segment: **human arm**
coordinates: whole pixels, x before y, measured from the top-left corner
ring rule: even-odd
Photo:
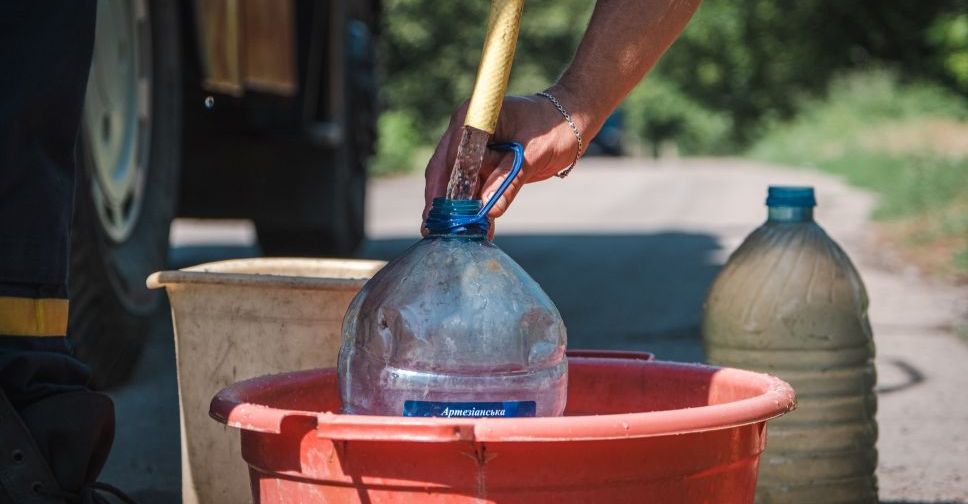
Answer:
[[[615,108],[652,67],[680,33],[699,5],[700,0],[599,0],[574,59],[559,79],[548,90],[571,115],[586,142],[592,139]],[[493,141],[520,141],[525,147],[525,167],[491,211],[489,217],[493,219],[503,214],[524,183],[548,179],[572,163],[576,157],[578,146],[577,138],[561,114],[547,98],[538,95],[505,97]],[[455,112],[426,169],[425,216],[433,199],[444,195],[454,161],[467,104]],[[500,184],[510,169],[511,157],[503,153],[488,151],[480,173],[480,194],[486,199]]]

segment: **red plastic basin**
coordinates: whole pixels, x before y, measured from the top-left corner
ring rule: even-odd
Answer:
[[[766,422],[795,408],[794,389],[776,377],[741,370],[649,360],[649,354],[578,352],[569,356],[569,392],[566,416],[553,418],[487,419],[412,418],[341,415],[335,370],[316,370],[268,376],[240,382],[221,391],[212,401],[210,415],[220,422],[241,429],[242,454],[249,467],[255,503],[358,502],[448,502],[566,502],[752,503],[759,456],[766,444]]]

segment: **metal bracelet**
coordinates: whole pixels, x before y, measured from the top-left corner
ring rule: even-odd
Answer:
[[[554,175],[560,178],[565,178],[572,170],[576,165],[582,154],[583,146],[583,138],[577,126],[569,113],[561,104],[555,96],[546,91],[536,93],[538,95],[547,98],[562,115],[572,130],[576,137],[578,142],[576,155],[574,161],[567,167]]]

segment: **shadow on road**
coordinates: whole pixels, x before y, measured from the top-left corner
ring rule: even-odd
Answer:
[[[920,384],[925,381],[925,375],[913,365],[906,360],[895,358],[886,360],[887,364],[897,369],[904,378],[902,382],[891,384],[879,384],[875,390],[878,395],[883,395],[897,392],[905,390]]]
[[[880,504],[963,504],[963,502],[946,500],[944,501],[923,501],[893,500],[888,501],[880,501]]]
[[[180,269],[204,263],[225,260],[261,257],[262,253],[260,248],[255,244],[247,246],[200,245],[173,247],[169,250],[168,269]]]
[[[495,242],[537,280],[558,306],[568,329],[569,347],[638,350],[652,351],[661,359],[687,361],[703,360],[699,330],[702,303],[708,287],[720,266],[714,259],[720,247],[714,235],[679,232],[664,232],[652,234],[499,235]],[[416,238],[368,240],[361,253],[366,258],[392,259],[414,242]]]

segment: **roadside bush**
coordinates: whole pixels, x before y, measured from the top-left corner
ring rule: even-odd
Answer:
[[[856,148],[869,151],[876,150],[872,129],[890,124],[908,123],[929,118],[940,118],[963,122],[968,116],[968,105],[963,98],[938,86],[926,83],[902,84],[893,72],[883,69],[853,73],[833,79],[825,96],[800,100],[797,117],[790,121],[772,121],[763,136],[750,150],[754,157],[781,162],[816,166],[827,160],[842,157],[846,151]],[[866,138],[871,140],[866,143],[861,141]],[[912,145],[912,150],[922,146]]]
[[[681,154],[712,154],[728,152],[734,148],[731,133],[732,123],[730,117],[725,113],[707,109],[683,93],[671,82],[659,76],[649,78],[634,89],[621,105],[627,133],[649,144],[655,155],[661,142],[673,141]]]
[[[420,135],[417,126],[417,122],[408,112],[397,110],[395,111],[386,111],[379,116],[377,124],[377,153],[370,166],[370,173],[377,176],[408,172],[414,170],[417,164],[414,158],[423,140]]]

